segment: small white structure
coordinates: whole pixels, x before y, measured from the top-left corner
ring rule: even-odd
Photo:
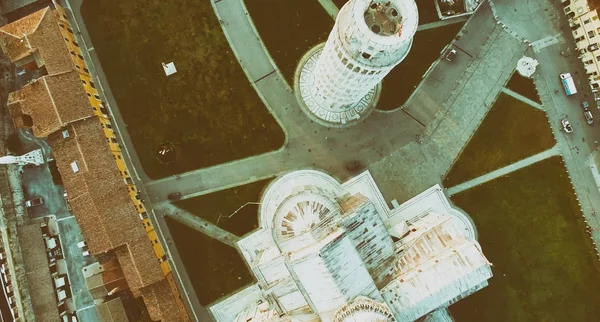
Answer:
[[[38,166],[44,163],[43,153],[42,155],[42,149],[39,149],[29,152],[24,155],[20,156],[4,156],[0,157],[0,164],[16,164],[22,166],[28,164],[32,164]]]
[[[532,77],[536,70],[536,68],[539,64],[539,63],[536,59],[526,56],[524,56],[518,60],[517,64],[517,68],[516,68],[520,75],[530,78]]]
[[[475,229],[467,215],[451,207],[440,186],[435,186],[390,210],[369,173],[365,172],[343,184],[320,171],[304,170],[289,173],[272,182],[263,195],[259,213],[260,228],[238,242],[239,249],[256,277],[257,283],[211,306],[210,311],[218,322],[245,322],[276,321],[330,321],[334,322],[357,321],[413,321],[454,303],[486,286],[492,274],[490,264],[483,254],[478,242],[474,239]]]
[[[301,106],[309,117],[326,126],[339,127],[349,125],[368,114],[374,107],[379,97],[379,84],[388,73],[407,56],[412,44],[412,40],[418,25],[418,14],[415,0],[351,0],[344,5],[340,11],[326,43],[318,45],[307,52],[301,60],[296,71],[294,87]]]
[[[172,62],[165,64],[166,63],[162,63],[163,68],[166,75],[167,76],[169,76],[176,73],[177,72],[176,68],[174,64],[174,62]]]

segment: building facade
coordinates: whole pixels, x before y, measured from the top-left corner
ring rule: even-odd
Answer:
[[[466,215],[451,207],[439,186],[432,187],[420,195],[393,209],[388,208],[369,173],[364,173],[343,184],[321,172],[310,170],[290,172],[271,183],[263,195],[259,212],[260,228],[237,243],[256,278],[257,283],[211,306],[210,310],[217,321],[255,322],[276,321],[414,321],[433,312],[443,312],[446,307],[486,286],[491,275],[491,267],[475,238],[474,227]]]
[[[386,75],[407,56],[412,44],[412,39],[418,27],[418,15],[416,3],[412,0],[352,0],[345,4],[340,11],[326,43],[317,46],[307,53],[298,66],[296,78],[300,102],[307,108],[310,115],[328,125],[345,125],[361,118],[376,104],[378,93],[377,87]]]
[[[595,94],[596,100],[600,100],[598,93],[600,88],[600,22],[597,10],[591,8],[586,0],[561,0],[564,7],[564,12],[568,19],[570,28],[571,28],[575,43],[574,52],[584,65],[591,89]]]

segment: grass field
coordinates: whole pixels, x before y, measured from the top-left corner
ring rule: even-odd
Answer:
[[[233,55],[209,1],[182,0],[173,5],[157,0],[96,0],[83,2],[82,13],[100,61],[145,171],[152,178],[158,178],[177,173],[213,165],[277,149],[284,143],[284,133],[259,98]],[[157,145],[166,141],[172,141],[178,149],[178,160],[173,164],[161,165],[155,157]],[[178,73],[167,78],[160,63],[175,62]]]
[[[471,139],[468,143],[443,181],[444,186],[451,187],[548,149],[555,145],[555,141],[544,112],[536,109],[512,97],[502,93],[498,98],[485,118]]]
[[[252,283],[254,279],[237,250],[190,228],[174,220],[166,217],[168,226],[189,277],[199,300],[200,304],[207,305],[239,289]]]
[[[293,82],[295,70],[300,59],[310,48],[326,40],[333,26],[334,21],[327,14],[318,1],[278,0],[243,0],[260,36],[275,63],[279,68],[290,86],[293,87]]]
[[[175,202],[172,204],[197,216],[216,224],[218,219],[218,226],[238,236],[242,236],[250,232],[258,227],[258,205],[254,204],[249,204],[240,209],[234,216],[227,218],[246,203],[251,202],[259,202],[262,191],[271,180],[269,179],[208,194]]]
[[[586,232],[579,207],[560,157],[553,157],[461,193],[452,197],[453,202],[470,214],[476,225],[483,252],[494,265],[492,278],[489,286],[452,306],[451,311],[457,321],[465,322],[546,321],[597,321],[600,314],[600,266],[591,242]]]
[[[507,83],[506,88],[511,90],[528,98],[540,104],[542,103],[540,99],[536,88],[534,84],[533,79],[531,79],[521,76],[518,72],[514,72],[511,78]]]

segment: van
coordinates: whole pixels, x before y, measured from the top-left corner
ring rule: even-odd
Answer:
[[[560,74],[561,83],[563,84],[563,87],[567,96],[569,96],[577,93],[577,90],[575,86],[574,81],[570,73],[562,73],[564,74]]]

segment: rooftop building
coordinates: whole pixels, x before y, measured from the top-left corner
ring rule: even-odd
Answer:
[[[48,7],[0,28],[0,48],[20,70],[39,70],[43,76],[34,79],[17,91],[10,94],[8,102],[10,112],[16,126],[20,128],[31,128],[36,136],[46,138],[53,151],[53,155],[64,184],[68,201],[85,237],[91,253],[95,255],[110,251],[115,253],[129,288],[135,296],[143,296],[152,319],[166,321],[187,321],[187,314],[174,283],[166,282],[170,272],[169,264],[163,259],[164,253],[151,224],[144,214],[145,208],[135,197],[137,191],[122,160],[120,149],[106,112],[63,9],[57,5],[54,9]]]
[[[491,265],[485,257],[477,241],[475,228],[467,215],[450,206],[440,187],[435,186],[403,204],[389,209],[371,176],[366,172],[343,184],[323,173],[310,170],[289,173],[272,182],[263,195],[259,212],[260,228],[237,243],[256,278],[257,283],[211,306],[210,310],[217,321],[397,321],[413,321],[430,314],[446,307],[486,286],[488,279],[492,276]]]
[[[575,42],[575,49],[562,53],[577,55],[584,65],[591,89],[596,95],[596,100],[600,100],[600,95],[596,94],[600,89],[600,53],[599,49],[600,35],[600,22],[597,10],[591,7],[587,0],[562,0],[566,17],[567,16],[569,23]]]

